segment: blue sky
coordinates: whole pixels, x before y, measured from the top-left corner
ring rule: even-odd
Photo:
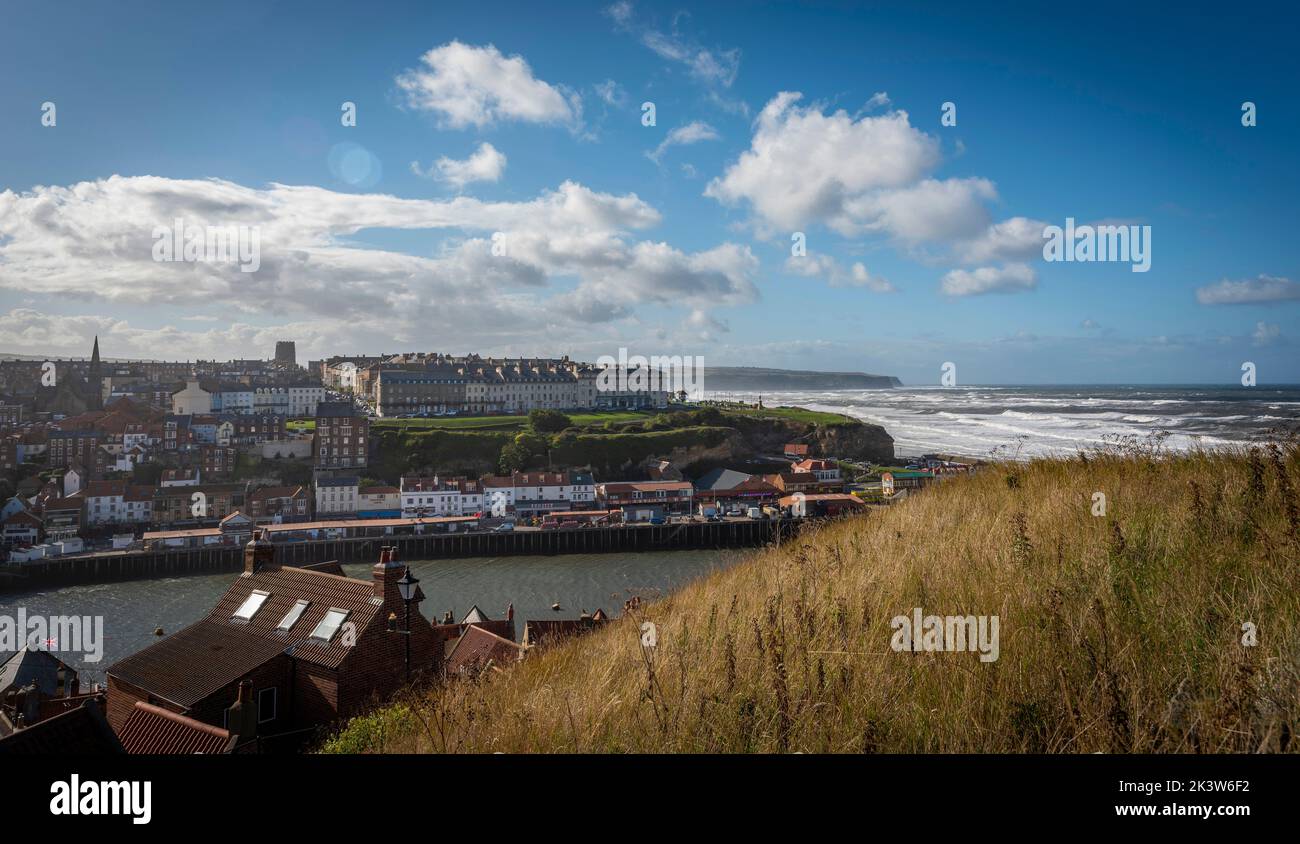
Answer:
[[[942,363],[954,361],[963,383],[1235,382],[1243,360],[1256,363],[1261,383],[1300,382],[1300,287],[1292,199],[1297,195],[1294,15],[1238,2],[1227,11],[1189,5],[1176,14],[1105,2],[1071,14],[1038,4],[1009,4],[995,14],[966,4],[734,3],[225,4],[208,10],[137,1],[120,5],[15,3],[0,40],[0,352],[79,355],[97,332],[106,356],[269,356],[275,339],[297,339],[301,356],[407,350],[533,354],[699,354],[709,363],[883,372],[916,384],[937,383]],[[1151,226],[1151,270],[1134,274],[1125,263],[1044,263],[1040,229],[1066,220]],[[260,231],[260,268],[153,260],[154,228],[181,216],[187,225],[246,225]],[[808,255],[791,258],[791,232],[804,232]],[[356,126],[340,125],[342,102],[356,103]],[[1256,103],[1257,126],[1242,126],[1242,102]],[[956,104],[956,126],[940,125],[942,103]],[[641,103],[655,103],[655,126],[643,126]],[[43,103],[55,104],[56,125],[42,126]],[[490,251],[496,232],[509,247],[505,258]]]

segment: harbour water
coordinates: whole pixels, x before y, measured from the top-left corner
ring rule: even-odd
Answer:
[[[474,604],[492,618],[503,618],[508,604],[514,603],[517,635],[522,636],[524,621],[531,618],[575,618],[582,610],[593,611],[600,607],[615,616],[632,594],[652,600],[690,581],[726,567],[742,557],[746,551],[690,550],[686,551],[453,559],[414,561],[410,564],[427,598],[420,610],[430,619],[451,609],[458,621]],[[169,634],[201,618],[216,602],[237,574],[225,573],[71,586],[0,595],[0,616],[16,617],[22,607],[28,617],[66,615],[103,617],[103,659],[87,663],[79,653],[62,652],[56,642],[54,652],[79,671],[82,683],[103,682],[105,669],[116,661],[151,644],[159,627]],[[344,566],[349,576],[369,579],[369,565],[357,563]],[[551,608],[557,601],[562,607],[558,613]]]

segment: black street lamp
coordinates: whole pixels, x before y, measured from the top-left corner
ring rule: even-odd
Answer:
[[[397,582],[401,597],[405,605],[405,630],[399,631],[406,636],[405,649],[405,665],[406,683],[410,683],[410,638],[412,630],[411,625],[411,605],[416,595],[419,580],[413,576],[408,564],[402,577]],[[390,630],[394,628],[396,619],[390,614],[389,622]]]

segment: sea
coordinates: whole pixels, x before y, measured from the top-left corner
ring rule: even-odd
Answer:
[[[1263,441],[1300,429],[1300,386],[1100,385],[1027,386],[993,385],[961,387],[907,387],[875,390],[799,391],[764,393],[765,405],[787,404],[840,413],[883,426],[894,439],[898,456],[917,456],[929,453],[955,454],[975,458],[1028,459],[1109,448],[1121,442],[1161,440],[1164,450],[1218,449]]]

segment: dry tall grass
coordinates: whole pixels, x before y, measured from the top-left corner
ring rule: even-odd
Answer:
[[[596,633],[554,648],[487,679],[454,683],[355,721],[324,746],[335,752],[1245,752],[1290,750],[1300,711],[1300,451],[1293,442],[1239,453],[1161,457],[1139,448],[1069,459],[993,465],[973,476],[940,484],[885,512],[820,527],[623,617]],[[901,653],[891,650],[891,617],[910,614],[914,606],[939,615],[999,615],[1000,659],[986,664],[974,653]],[[657,625],[657,647],[652,654],[641,646],[641,622]],[[1242,645],[1244,621],[1257,626],[1258,645]],[[1093,516],[1094,492],[1106,494],[1106,516]]]

